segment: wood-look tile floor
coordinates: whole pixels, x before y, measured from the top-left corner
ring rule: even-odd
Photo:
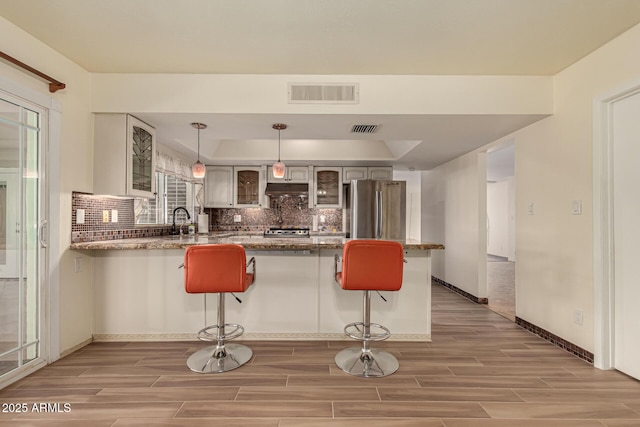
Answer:
[[[474,304],[438,285],[433,286],[433,342],[427,343],[386,341],[378,344],[399,357],[400,369],[394,375],[380,379],[365,379],[349,376],[338,369],[333,362],[336,351],[353,343],[320,341],[248,342],[255,354],[249,364],[225,374],[202,375],[190,372],[184,363],[188,355],[204,344],[198,342],[122,343],[93,343],[1,391],[0,404],[26,403],[30,410],[25,413],[0,413],[0,426],[247,426],[294,427],[342,426],[501,427],[607,427],[640,426],[640,382],[614,371],[601,371],[529,333],[483,306]],[[45,402],[69,404],[69,412],[34,411],[31,405]]]

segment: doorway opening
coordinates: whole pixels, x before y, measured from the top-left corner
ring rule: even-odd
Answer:
[[[515,322],[515,175],[515,144],[511,142],[487,153],[487,286],[488,308],[508,319]]]

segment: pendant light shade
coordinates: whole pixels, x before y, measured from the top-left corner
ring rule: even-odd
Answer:
[[[206,169],[204,165],[199,160],[193,164],[192,169],[192,173],[194,178],[204,178],[206,173]]]
[[[280,131],[287,128],[287,124],[277,123],[272,125],[272,128],[278,130],[278,159],[276,163],[274,163],[272,167],[273,175],[276,178],[284,178],[286,169],[285,165],[281,162],[280,157],[280,147],[281,143],[280,136]]]
[[[207,125],[200,123],[191,123],[191,126],[197,129],[198,133],[197,139],[198,143],[197,154],[198,157],[196,162],[192,165],[192,173],[194,178],[204,178],[206,173],[205,165],[201,163],[199,158],[200,144],[200,129],[206,129]]]

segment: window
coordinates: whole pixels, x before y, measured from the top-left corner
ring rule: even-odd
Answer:
[[[194,184],[173,176],[158,172],[156,174],[156,184],[157,194],[155,199],[137,199],[135,204],[136,218],[136,224],[170,224],[173,220],[173,210],[178,207],[185,207],[189,212],[191,219],[187,220],[187,215],[181,210],[176,213],[176,224],[195,222],[195,199]]]

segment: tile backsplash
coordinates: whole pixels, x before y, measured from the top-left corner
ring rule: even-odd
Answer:
[[[76,192],[72,192],[72,218],[71,243],[130,238],[157,236],[167,234],[170,227],[165,225],[135,227],[134,204],[134,199]],[[78,209],[84,210],[84,224],[77,224]],[[114,212],[117,217],[117,222],[114,222]]]
[[[159,236],[168,234],[171,225],[135,225],[134,199],[76,192],[72,192],[72,216],[71,243]],[[310,209],[306,199],[285,196],[271,201],[271,209],[257,208],[217,209],[209,208],[203,210],[209,214],[210,232],[224,231],[249,233],[254,232],[260,233],[271,227],[295,227],[312,229],[314,215],[325,219],[324,223],[318,220],[319,231],[342,233],[342,209]],[[78,209],[84,210],[84,224],[77,224]],[[113,212],[117,212],[117,222],[113,222]],[[233,221],[239,214],[240,222]]]
[[[318,221],[319,231],[342,232],[342,209],[318,209],[308,208],[308,200],[293,196],[283,196],[283,197],[271,200],[271,209],[255,208],[206,208],[204,212],[209,215],[210,231],[226,231],[259,232],[272,227],[287,227],[312,228],[314,214],[325,218],[325,223]],[[234,217],[240,215],[240,222],[235,222]]]

